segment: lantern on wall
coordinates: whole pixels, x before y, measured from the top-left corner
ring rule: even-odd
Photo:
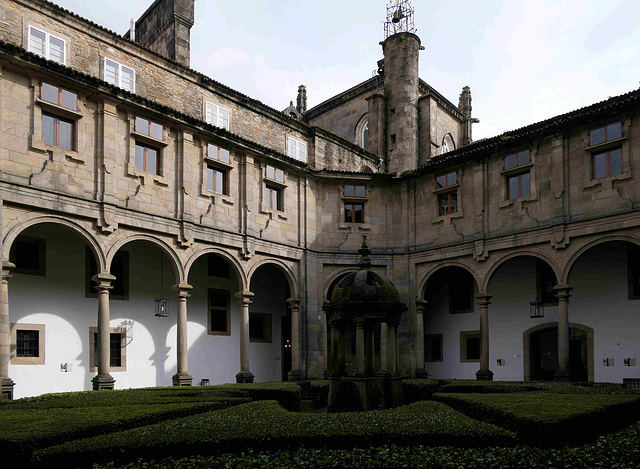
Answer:
[[[169,299],[163,296],[163,290],[164,281],[163,276],[163,260],[164,256],[161,252],[161,267],[160,271],[161,275],[161,293],[159,297],[155,299],[155,317],[169,317],[169,311],[168,307]]]
[[[544,316],[544,305],[541,301],[535,300],[529,302],[530,306],[530,317],[533,318],[543,318]]]

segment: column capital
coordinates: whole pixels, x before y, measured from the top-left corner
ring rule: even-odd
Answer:
[[[116,277],[112,275],[108,272],[100,272],[92,277],[91,280],[96,284],[95,288],[101,292],[106,291],[107,292],[113,288],[112,282],[116,280]]]
[[[234,297],[235,296],[241,304],[246,305],[248,305],[252,303],[252,298],[254,297],[254,293],[247,290],[248,291],[242,291],[235,293]]]
[[[480,306],[487,306],[490,304],[490,300],[494,297],[493,296],[485,292],[479,292],[479,293],[475,295],[475,297],[477,301]]]
[[[354,323],[357,329],[363,329],[365,320],[362,318],[356,318],[355,320],[354,318]]]
[[[192,286],[186,283],[180,283],[172,286],[172,290],[178,294],[176,295],[180,298],[185,298],[185,299],[190,297],[190,292],[193,288]]]
[[[5,282],[9,279],[12,278],[10,271],[16,267],[15,264],[14,264],[9,261],[3,258],[2,263],[2,281]]]
[[[429,304],[429,302],[423,299],[417,299],[415,300],[417,311],[418,314],[422,314],[426,312],[428,308]]]
[[[292,297],[286,300],[289,304],[293,310],[299,310],[299,306],[301,302],[301,298],[298,296],[294,297]]]
[[[553,287],[554,288],[552,289],[556,291],[556,295],[559,299],[568,298],[571,296],[569,292],[574,288],[568,285],[569,284],[560,283]]]

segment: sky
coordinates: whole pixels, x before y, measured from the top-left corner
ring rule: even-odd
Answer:
[[[425,48],[420,54],[420,77],[457,105],[462,86],[470,86],[473,100],[473,116],[481,120],[473,129],[473,140],[494,136],[637,89],[640,84],[640,2],[636,0],[449,0],[445,1],[413,0],[416,32]],[[283,110],[296,97],[298,85],[306,84],[309,108],[370,78],[381,58],[387,0],[195,0],[195,24],[191,31],[191,68],[276,109]],[[140,17],[154,0],[56,0],[57,4],[117,33],[124,34],[129,28],[130,19]]]

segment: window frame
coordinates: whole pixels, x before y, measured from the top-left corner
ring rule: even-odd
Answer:
[[[50,60],[63,65],[66,65],[67,51],[67,41],[64,39],[32,25],[28,25],[27,32],[27,50],[30,52],[45,58],[45,59]],[[45,40],[44,49],[45,47],[44,55],[41,54],[32,50],[32,30],[34,30],[44,34],[45,36]],[[63,46],[62,51],[63,59],[64,60],[60,61],[50,58],[51,46],[51,39],[52,37],[62,42]]]
[[[204,112],[204,119],[206,123],[210,124],[223,129],[230,131],[231,115],[231,111],[230,109],[210,101],[205,101]],[[220,125],[221,118],[220,117],[220,110],[225,111],[227,114],[226,125]],[[210,113],[209,110],[210,107],[216,107],[215,118],[215,122],[209,120]]]
[[[623,127],[623,122],[619,121],[601,126],[593,129],[589,131],[588,135],[589,141],[589,147],[596,147],[600,145],[608,144],[614,141],[618,141],[624,138]],[[608,128],[617,125],[620,127],[620,137],[610,138],[608,136]],[[604,137],[603,141],[596,143],[592,143],[592,134],[597,131],[603,129]]]
[[[350,223],[363,224],[365,219],[364,202],[344,201],[344,223]],[[356,206],[360,206],[360,220],[356,220],[356,214],[357,212],[355,208]],[[348,214],[349,214],[348,210],[350,210],[351,216],[351,220],[349,220]],[[349,209],[347,209],[347,206],[353,206]]]
[[[458,168],[456,170],[434,175],[434,180],[435,188],[433,192],[436,197],[437,203],[435,223],[439,223],[448,218],[456,218],[462,216],[460,196],[460,177],[462,173]],[[447,207],[449,211],[452,206],[452,196],[455,195],[456,201],[456,210],[443,213],[442,206],[442,202],[445,197],[447,198]],[[453,175],[455,179],[452,183],[448,177]]]
[[[110,355],[109,372],[126,372],[126,329],[121,327],[109,327],[110,343],[112,334],[120,334],[120,358],[121,366],[111,366],[111,342],[110,345]],[[98,350],[97,339],[98,327],[89,327],[89,372],[98,372],[98,367],[96,363]]]
[[[75,120],[66,119],[55,114],[42,111],[41,116],[41,134],[40,139],[43,144],[69,151],[76,151],[75,145],[76,137],[76,124]],[[65,123],[70,125],[69,147],[61,145],[61,122]],[[45,129],[49,129],[48,125],[45,126],[45,117],[53,120],[53,127],[50,129],[54,140],[50,142],[45,141]]]
[[[482,348],[480,342],[480,333],[479,329],[474,331],[460,331],[460,363],[479,363],[482,352]],[[468,358],[468,354],[469,350],[467,341],[471,339],[478,339],[478,358]]]
[[[10,323],[10,365],[45,365],[45,324]],[[38,356],[34,357],[21,357],[17,355],[17,334],[18,330],[34,331],[38,331]]]
[[[136,88],[137,73],[135,69],[118,61],[108,57],[103,57],[103,65],[102,69],[103,73],[103,80],[108,83],[124,90],[136,94]],[[107,60],[117,65],[116,69],[116,73],[115,82],[112,82],[107,79]],[[123,86],[123,76],[122,72],[123,68],[130,70],[133,74],[132,81],[131,79],[132,87],[130,88]]]
[[[608,178],[614,176],[619,175],[623,173],[622,168],[622,147],[615,147],[602,152],[597,152],[592,153],[591,157],[592,161],[592,179],[594,180]],[[605,159],[605,174],[601,176],[597,176],[596,171],[596,158],[600,156],[600,155],[604,155]],[[619,154],[619,171],[612,173],[611,170],[611,153],[618,150]]]
[[[229,290],[213,288],[208,288],[207,293],[207,331],[208,335],[221,336],[231,336],[231,295]],[[212,330],[213,321],[212,317],[214,311],[223,313],[226,317],[226,330]],[[226,308],[212,305],[211,301],[213,294],[221,294],[225,295],[227,302]]]
[[[443,334],[442,333],[438,334],[424,334],[424,362],[444,362],[443,349]],[[440,358],[435,358],[429,356],[432,355],[428,352],[433,349],[428,346],[429,341],[434,339],[439,340]]]
[[[307,143],[290,136],[287,136],[287,145],[286,154],[291,158],[304,163],[307,163]],[[292,155],[292,144],[296,145],[295,146],[295,155]],[[299,157],[301,150],[301,145],[302,147],[303,158]]]
[[[277,212],[280,218],[287,219],[284,215],[285,211],[285,206],[284,193],[287,186],[286,183],[286,171],[265,162],[263,176],[264,185],[263,186],[263,191],[262,212],[267,213],[271,211]],[[268,176],[271,168],[273,171],[273,177]],[[276,201],[277,207],[273,207],[273,201]]]

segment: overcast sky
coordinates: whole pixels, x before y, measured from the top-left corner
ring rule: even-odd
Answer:
[[[420,77],[457,105],[462,86],[470,85],[473,99],[473,115],[481,121],[474,125],[474,139],[489,137],[637,89],[640,82],[640,0],[456,0],[440,1],[414,0],[415,27],[425,49],[420,56]],[[196,0],[195,24],[191,31],[191,67],[228,86],[282,111],[295,98],[299,84],[307,85],[309,108],[371,77],[382,54],[383,29],[387,0]],[[154,0],[56,0],[57,4],[120,34],[128,31],[130,18],[138,18]]]

